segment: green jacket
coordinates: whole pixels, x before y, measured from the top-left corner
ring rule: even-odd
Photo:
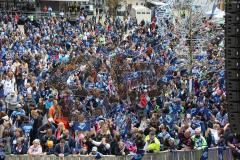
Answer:
[[[192,139],[194,142],[194,148],[198,148],[202,149],[206,147],[207,147],[207,143],[205,138],[203,136],[197,137],[194,135],[193,137],[192,135]]]

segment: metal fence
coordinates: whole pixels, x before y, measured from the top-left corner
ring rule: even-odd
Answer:
[[[203,152],[202,150],[196,150],[192,151],[167,151],[151,154],[146,154],[143,159],[144,160],[200,160],[201,157]],[[78,155],[73,155],[62,158],[57,157],[54,155],[31,156],[28,155],[7,155],[5,160],[59,160],[92,160],[96,158],[92,156]],[[208,159],[211,160],[217,160],[219,159],[218,148],[211,148],[209,149],[208,150]],[[131,160],[133,156],[103,156],[102,160]],[[223,151],[223,160],[233,160],[232,154],[230,149],[228,148],[224,150]]]

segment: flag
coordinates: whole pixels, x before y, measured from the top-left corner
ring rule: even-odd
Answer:
[[[218,160],[223,160],[223,152],[224,148],[222,147],[218,147]]]
[[[210,16],[210,18],[212,18],[214,14],[215,10],[217,7],[220,1],[218,0],[216,0],[214,4],[213,5],[212,12]]]
[[[205,147],[203,150],[202,156],[201,156],[200,160],[208,160],[208,147]]]
[[[90,131],[91,127],[91,123],[89,122],[85,122],[81,123],[77,122],[78,123],[74,123],[73,127],[75,131]]]
[[[138,150],[136,154],[133,156],[132,160],[142,160],[144,156],[145,151],[143,150]]]

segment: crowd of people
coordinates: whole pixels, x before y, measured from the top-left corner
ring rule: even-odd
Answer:
[[[224,52],[222,44],[224,36],[223,26],[212,23],[207,19],[202,19],[202,23],[192,35],[196,38],[206,35],[212,35],[207,39],[201,39],[207,43],[202,51],[196,44],[193,50],[193,67],[190,72],[186,62],[180,59],[176,50],[182,38],[177,29],[178,21],[165,19],[166,33],[159,32],[160,25],[156,24],[154,20],[150,23],[141,22],[138,26],[135,19],[130,17],[123,21],[119,19],[96,17],[86,19],[86,16],[82,16],[74,22],[64,17],[45,17],[35,20],[29,19],[21,15],[13,15],[2,12],[0,16],[0,112],[1,123],[0,128],[0,147],[1,155],[10,154],[50,155],[54,154],[60,157],[64,157],[71,154],[92,155],[99,159],[103,155],[122,155],[151,153],[168,150],[194,150],[215,147],[231,147],[235,156],[239,156],[240,152],[236,136],[231,131],[228,120],[224,74]],[[125,80],[118,82],[119,74],[115,77],[112,69],[114,65],[110,59],[119,55],[123,61],[122,65],[127,66],[133,63],[153,63],[163,66],[163,75],[157,81],[158,95],[150,96],[151,87],[138,87],[138,92],[134,98],[123,98],[118,91],[119,83],[125,83]],[[24,21],[24,31],[18,26],[18,21]],[[186,41],[185,48],[189,45]]]

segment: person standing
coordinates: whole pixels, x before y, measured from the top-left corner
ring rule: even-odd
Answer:
[[[1,81],[2,86],[3,84],[4,96],[6,96],[12,92],[15,92],[15,79],[10,79],[9,75],[8,77],[7,75],[6,78]]]
[[[16,111],[17,106],[19,102],[19,101],[18,97],[15,91],[12,91],[11,93],[6,96],[5,100],[8,114],[10,116],[15,109]]]

